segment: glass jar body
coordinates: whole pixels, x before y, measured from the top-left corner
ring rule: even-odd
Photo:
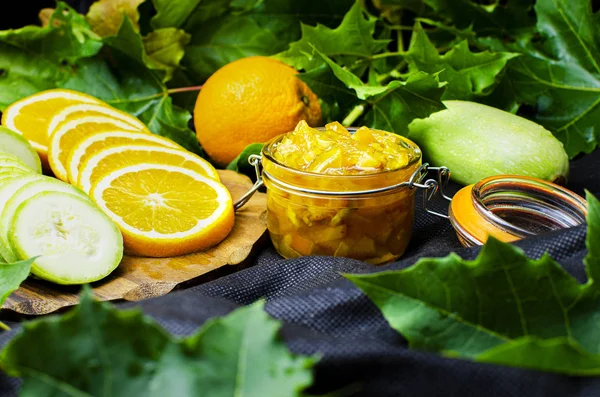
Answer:
[[[411,141],[403,137],[399,137],[409,160],[407,166],[400,169],[357,175],[331,175],[297,170],[279,162],[274,155],[283,135],[267,143],[262,150],[262,178],[267,190],[267,225],[271,239],[278,253],[287,258],[315,255],[346,257],[377,265],[397,259],[404,253],[411,237],[414,217],[415,188],[409,182],[422,166],[420,149]],[[356,128],[348,128],[350,134],[355,132]]]
[[[336,197],[301,194],[287,190],[272,180],[265,178],[267,189],[267,223],[270,236],[276,250],[285,258],[292,258],[310,255],[321,255],[353,258],[373,264],[381,264],[399,258],[407,248],[411,236],[414,217],[414,190],[403,188],[388,193],[357,198],[345,196]]]

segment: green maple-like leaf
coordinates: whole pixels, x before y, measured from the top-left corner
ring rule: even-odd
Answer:
[[[52,62],[61,62],[65,64],[71,64],[82,58],[95,55],[101,47],[100,37],[95,34],[87,23],[84,17],[64,3],[58,3],[56,10],[51,14],[48,26],[44,27],[34,26],[28,26],[15,30],[0,31],[0,43],[25,51],[29,56],[38,56]]]
[[[254,176],[254,167],[250,165],[248,160],[250,155],[260,155],[264,144],[260,143],[254,143],[249,145],[228,165],[226,169],[248,174],[250,176]]]
[[[447,82],[446,90],[442,98],[444,100],[456,99],[467,100],[472,100],[489,94],[497,84],[502,73],[508,61],[519,55],[507,52],[500,52],[494,53],[487,51],[476,53],[471,53],[467,41],[462,41],[444,55],[440,55],[434,44],[428,38],[420,23],[416,23],[407,57],[413,70],[430,73],[439,73],[440,80]]]
[[[174,339],[148,317],[143,316],[139,310],[118,311],[108,304],[93,301],[90,290],[86,288],[79,306],[65,315],[25,323],[21,332],[7,344],[0,355],[0,364],[10,375],[22,377],[24,382],[21,391],[21,396],[89,396],[93,395],[128,396],[188,396],[227,397],[238,395],[261,397],[299,396],[302,390],[311,384],[314,359],[292,355],[278,337],[281,324],[265,314],[262,302],[237,310],[225,317],[208,321],[195,335],[181,340]]]
[[[415,73],[406,80],[395,79],[384,85],[380,83],[380,70],[388,74],[393,72],[384,61],[401,55],[393,53],[382,53],[390,40],[373,38],[377,19],[365,13],[360,3],[356,2],[348,12],[339,26],[334,29],[323,26],[312,27],[303,25],[303,36],[301,40],[290,45],[290,49],[275,56],[297,68],[308,70],[299,77],[308,84],[321,100],[325,120],[332,121],[349,120],[352,124],[360,123],[373,127],[406,135],[408,124],[415,118],[424,118],[435,112],[445,108],[439,99],[444,91],[436,76],[425,73]],[[352,114],[364,113],[358,121]],[[361,76],[367,71],[366,84]],[[390,32],[384,31],[381,36],[385,37]]]
[[[476,259],[468,262],[453,254],[445,258],[421,259],[415,266],[399,271],[384,272],[368,275],[347,275],[349,279],[365,292],[381,310],[388,322],[406,338],[412,347],[445,353],[450,356],[550,371],[585,375],[600,374],[600,335],[596,330],[600,315],[600,266],[599,253],[594,247],[600,239],[600,201],[588,193],[589,215],[588,244],[589,252],[585,262],[589,281],[582,285],[547,255],[538,260],[529,259],[516,247],[490,238]]]
[[[137,8],[146,0],[98,0],[92,4],[86,16],[87,20],[94,32],[103,37],[113,35],[117,33],[125,17],[129,18],[136,30],[139,31],[139,23],[140,16]]]
[[[426,3],[427,0],[374,0],[373,3],[376,8],[380,9],[387,18],[391,20],[395,20],[394,15],[404,11],[409,10],[419,15],[421,15],[430,10]]]
[[[16,290],[25,279],[26,279],[30,272],[31,265],[35,259],[34,257],[29,259],[10,264],[4,263],[0,263],[0,307],[12,292]]]
[[[96,34],[92,32],[84,17],[63,3],[58,3],[57,8],[51,15],[49,24],[45,27],[29,26],[14,30],[0,31],[0,110],[19,99],[45,89],[55,88],[58,83],[66,80],[73,74],[79,60],[97,54],[102,46],[100,39]]]
[[[600,204],[597,198],[588,192],[587,195],[589,209],[587,217],[588,229],[586,237],[586,246],[589,252],[584,260],[588,277],[589,280],[593,280],[592,282],[600,283],[600,244],[597,243],[600,241]]]
[[[408,134],[408,126],[414,119],[425,118],[433,113],[446,109],[441,100],[445,87],[440,83],[438,75],[419,72],[410,76],[406,81],[394,80],[387,85],[385,91],[366,100],[369,106],[364,118],[364,124],[370,127],[403,135]]]
[[[35,258],[31,258],[29,259],[10,264],[4,263],[0,263],[0,307],[12,292],[18,289],[20,285],[28,276],[30,272],[31,266]],[[0,321],[0,330],[6,327]]]
[[[149,58],[142,38],[139,34],[132,20],[124,16],[123,21],[115,35],[104,37],[103,41],[107,47],[116,52],[121,56],[127,55],[132,60],[142,65],[151,66],[152,62]]]
[[[125,17],[119,29],[115,35],[104,38],[104,42],[109,47],[120,52],[121,54],[132,58],[137,62],[142,64],[147,68],[157,71],[157,75],[161,76],[163,82],[170,80],[175,72],[180,66],[180,62],[183,57],[185,52],[184,48],[190,39],[190,35],[181,29],[171,28],[162,28],[149,33],[146,37],[141,37],[133,22],[127,17]]]
[[[200,22],[208,20],[222,15],[228,12],[231,0],[210,0],[206,1],[200,0],[186,0],[175,2],[171,0],[152,0],[154,6],[156,10],[156,14],[152,19],[151,24],[155,29],[171,27],[182,27],[189,18],[193,15],[196,20]]]
[[[26,96],[51,88],[69,88],[93,95],[139,118],[146,123],[152,132],[172,139],[188,149],[197,153],[202,153],[195,135],[189,128],[190,113],[173,105],[163,80],[165,71],[153,69],[154,64],[146,52],[141,37],[129,19],[125,18],[117,35],[101,39],[91,31],[85,19],[63,3],[59,3],[47,27],[29,26],[18,30],[0,31],[0,110]]]
[[[174,106],[163,81],[166,73],[162,70],[149,69],[148,65],[153,66],[144,47],[142,39],[128,18],[125,18],[117,35],[104,38],[105,50],[110,50],[110,64],[103,58],[96,57],[80,62],[77,73],[61,84],[61,86],[89,93],[137,117],[146,124],[152,132],[170,138],[192,152],[202,153],[194,132],[187,127],[191,116],[188,111]]]
[[[394,80],[384,86],[363,83],[358,76],[340,66],[324,54],[313,47],[316,54],[320,56],[329,67],[334,75],[349,89],[354,90],[356,98],[363,100],[366,111],[364,117],[364,122],[367,126],[397,133],[403,135],[407,135],[409,123],[416,118],[425,118],[435,112],[445,109],[440,99],[445,89],[440,83],[437,75],[420,72],[411,75],[406,81]],[[311,84],[305,79],[311,88]]]
[[[175,2],[164,0],[154,0],[154,6],[158,12],[151,22],[155,28],[174,27],[180,28],[191,34],[191,41],[186,47],[186,53],[182,62],[192,80],[199,83],[203,82],[216,70],[226,64],[243,57],[258,55],[268,56],[285,50],[289,44],[300,37],[300,21],[308,24],[323,23],[329,25],[340,22],[345,12],[353,4],[353,0],[334,0],[330,1],[312,0],[299,1],[279,0],[250,0],[246,1],[232,0],[183,0]]]
[[[343,119],[351,110],[356,105],[360,103],[354,91],[346,86],[341,80],[336,77],[329,66],[325,62],[321,66],[299,75],[299,78],[304,81],[321,100],[321,106],[324,120],[328,121],[338,121]]]
[[[530,12],[532,5],[532,0],[512,0],[503,3],[496,1],[489,5],[481,4],[471,0],[422,0],[426,5],[433,9],[439,19],[458,28],[463,29],[471,26],[474,31],[481,36],[512,37],[527,34],[532,34],[534,30],[535,19]]]
[[[373,55],[382,51],[389,44],[390,40],[374,39],[374,35],[377,18],[368,15],[359,2],[356,2],[346,14],[340,25],[334,29],[322,25],[310,26],[302,23],[302,38],[298,41],[290,44],[290,48],[275,57],[298,69],[310,70],[320,65],[322,61],[318,54],[314,53],[313,48],[326,55],[341,65],[351,65],[357,60],[370,61]]]
[[[251,397],[282,396],[300,396],[300,392],[312,383],[312,374],[310,369],[315,363],[315,359],[301,356],[293,356],[282,342],[277,340],[277,335],[282,323],[270,318],[264,311],[263,304],[259,303],[246,308],[239,309],[225,318],[211,321],[200,330],[198,334],[189,338],[184,342],[187,351],[193,356],[198,357],[199,390],[208,391],[207,396],[228,396],[243,395]]]
[[[600,376],[600,355],[590,353],[582,349],[579,344],[568,338],[563,337],[547,339],[541,339],[534,337],[523,337],[488,350],[475,357],[477,361],[510,366],[515,366],[551,372],[555,372],[578,376]]]
[[[563,143],[570,158],[582,152],[589,153],[596,147],[600,138],[600,46],[600,17],[592,12],[591,1],[585,0],[570,1],[566,0],[540,0],[534,5],[538,20],[537,27],[542,36],[541,42],[523,41],[508,43],[499,39],[484,40],[483,43],[497,49],[504,49],[525,54],[510,62],[503,83],[503,92],[499,99],[491,104],[503,106],[502,102],[508,100],[533,105],[536,109],[533,119],[553,132]]]
[[[181,29],[171,28],[163,28],[151,32],[143,38],[143,45],[148,58],[146,63],[153,69],[162,70],[166,72],[163,80],[167,81],[171,79],[175,71],[179,68],[181,60],[185,54],[184,46],[189,43],[191,36]]]
[[[536,53],[515,63],[510,77],[516,79],[521,88],[520,93],[526,102],[531,103],[530,96],[533,91],[539,93],[536,103],[538,112],[535,120],[553,131],[564,144],[568,154],[572,157],[581,152],[592,152],[600,139],[600,70],[600,39],[599,18],[591,12],[591,1],[539,0],[535,7],[538,18],[538,28],[546,39],[542,48],[550,56],[540,61]]]

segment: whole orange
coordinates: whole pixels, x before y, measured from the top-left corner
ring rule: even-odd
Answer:
[[[321,109],[317,97],[304,82],[297,77],[297,70],[279,61],[264,56],[253,56],[234,61],[217,70],[204,84],[197,98],[194,111],[194,123],[198,140],[208,155],[219,165],[225,165],[232,161],[250,143],[263,143],[278,135],[293,130],[299,121],[306,120],[309,125],[316,126],[321,123]]]

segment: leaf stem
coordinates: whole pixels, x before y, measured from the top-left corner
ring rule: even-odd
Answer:
[[[141,102],[158,98],[165,97],[171,94],[181,93],[186,92],[200,91],[204,85],[200,85],[198,86],[183,87],[164,90],[159,93],[142,97],[124,100],[120,99],[110,100],[106,101],[111,104],[126,103]]]
[[[200,86],[195,86],[176,88],[166,90],[167,94],[181,93],[184,92],[199,91],[202,89],[203,85],[198,85]]]
[[[407,52],[405,51],[399,51],[395,52],[389,52],[378,54],[373,55],[371,58],[372,59],[380,59],[389,57],[402,56],[407,54]]]
[[[0,321],[0,330],[9,331],[10,331],[10,327],[7,326],[7,325]]]
[[[364,113],[365,109],[365,105],[363,104],[359,104],[354,107],[348,114],[342,122],[342,125],[347,127],[350,126]]]
[[[397,33],[397,43],[398,41],[397,47],[398,51],[402,51],[403,53],[404,49],[403,32],[400,30],[399,30],[395,33]]]
[[[403,68],[407,65],[407,61],[402,61],[398,66],[389,72],[381,75],[377,77],[377,83],[382,84],[391,78],[396,79],[404,78],[405,74],[402,74],[399,70]]]
[[[389,25],[387,26],[389,29],[396,30],[411,31],[413,30],[413,26],[399,25]]]

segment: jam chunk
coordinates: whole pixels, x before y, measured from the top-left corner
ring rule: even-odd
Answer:
[[[394,170],[406,167],[410,160],[409,155],[410,151],[402,139],[397,135],[364,127],[359,128],[353,135],[338,122],[328,123],[322,131],[312,128],[302,120],[297,126],[295,130],[287,134],[279,143],[274,154],[277,161],[284,165],[299,170],[322,174],[337,175],[362,175]]]

